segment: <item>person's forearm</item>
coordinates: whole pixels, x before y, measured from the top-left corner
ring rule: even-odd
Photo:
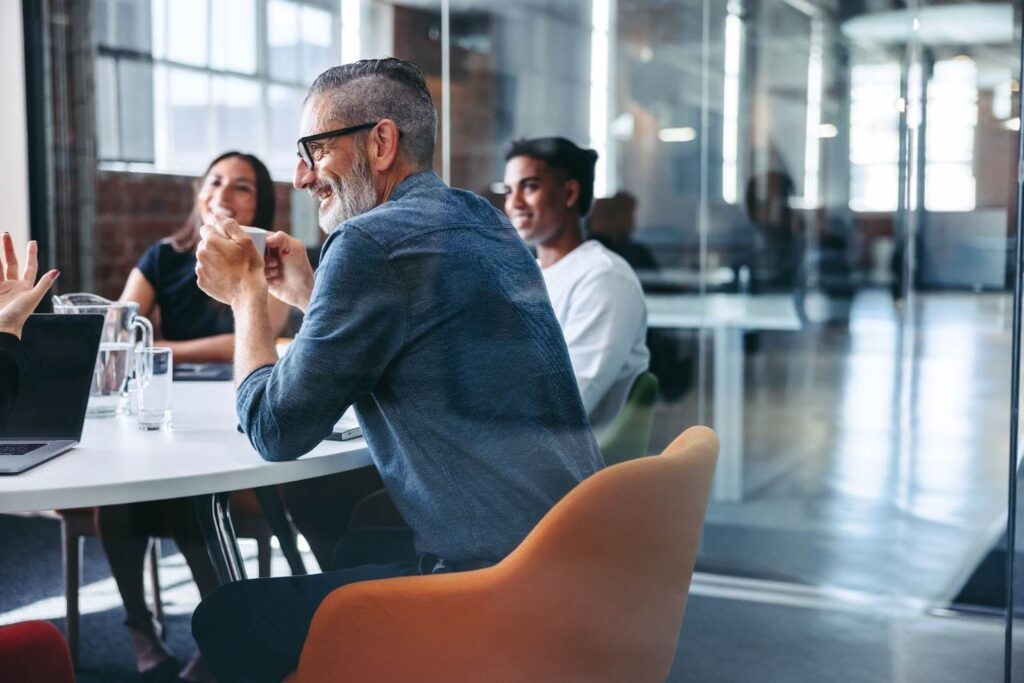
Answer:
[[[232,362],[234,350],[234,335],[229,333],[189,340],[179,341],[157,340],[156,345],[172,348],[174,362],[192,362],[196,363],[209,362]]]
[[[281,301],[300,310],[305,315],[308,311],[309,305],[312,294],[313,286],[313,279],[311,276],[307,281],[287,287],[277,287],[272,285],[270,290],[273,295]]]
[[[308,288],[304,288],[299,296],[295,307],[299,309],[304,314],[308,313],[309,306],[312,293],[312,282],[310,282]]]
[[[236,329],[235,336],[234,371],[236,387],[255,369],[275,363],[278,359],[273,331],[267,306],[267,291],[263,288],[241,294],[232,306]]]

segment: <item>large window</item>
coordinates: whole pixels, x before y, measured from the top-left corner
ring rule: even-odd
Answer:
[[[924,207],[930,211],[969,211],[975,208],[976,183],[973,166],[976,128],[978,116],[978,73],[974,61],[965,54],[954,58],[936,61],[927,84],[925,121]],[[908,106],[900,96],[900,68],[897,63],[856,64],[851,71],[851,124],[850,151],[851,173],[850,206],[855,211],[889,212],[898,209],[900,113]],[[912,72],[908,81],[912,87],[920,82],[918,69]],[[920,116],[911,113],[910,126],[920,125]],[[916,191],[909,194],[911,209],[917,206]]]
[[[939,61],[935,63],[927,94],[926,160],[924,201],[926,209],[933,211],[972,211],[975,207],[976,182],[973,169],[975,136],[978,114],[977,68],[974,61],[965,54],[952,59]]]
[[[900,67],[897,63],[856,64],[851,71],[850,122],[850,208],[856,211],[895,211],[898,204],[900,151],[899,136],[902,101],[900,97]]]
[[[97,46],[96,89],[99,160],[102,165],[193,174],[226,148],[250,151],[264,159],[276,177],[289,176],[294,164],[294,147],[302,99],[314,76],[341,59],[340,0],[95,0],[94,33]]]

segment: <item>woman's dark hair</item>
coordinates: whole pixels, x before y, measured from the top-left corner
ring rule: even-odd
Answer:
[[[518,139],[510,144],[505,155],[505,162],[517,157],[526,156],[543,161],[550,167],[564,172],[569,178],[577,181],[580,186],[580,194],[577,207],[580,216],[586,216],[591,206],[593,199],[595,172],[595,166],[598,155],[596,151],[579,147],[569,140],[561,137],[546,137],[548,138]]]
[[[170,244],[176,251],[184,253],[195,249],[199,241],[200,215],[195,201],[202,184],[214,166],[227,158],[238,158],[248,163],[252,169],[255,177],[256,191],[256,205],[252,226],[271,230],[275,211],[275,198],[274,185],[269,172],[263,162],[253,155],[232,150],[220,155],[210,162],[203,175],[193,183],[194,194],[193,207],[186,221],[169,239]]]

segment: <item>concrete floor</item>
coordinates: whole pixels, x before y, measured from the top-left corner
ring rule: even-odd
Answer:
[[[700,560],[706,568],[724,573],[851,589],[941,604],[1004,528],[1007,490],[1010,342],[1008,297],[994,294],[921,294],[913,309],[898,311],[882,292],[862,294],[854,305],[851,323],[798,332],[760,333],[757,351],[746,357],[744,496],[742,503],[711,502]],[[710,406],[710,378],[678,402],[659,407],[654,446],[659,446],[696,420],[701,399]]]
[[[744,499],[737,503],[711,502],[697,569],[740,579],[738,588],[702,596],[699,581],[685,623],[673,680],[850,681],[1002,681],[1004,622],[995,618],[937,617],[1005,527],[1008,484],[1011,298],[1003,294],[918,294],[908,306],[896,307],[884,292],[867,292],[856,299],[849,324],[800,331],[759,333],[746,360]],[[659,407],[654,446],[660,446],[697,419],[702,403],[711,421],[710,357],[706,377],[678,401]],[[806,606],[802,590],[826,595]],[[1024,665],[1024,633],[1018,633],[1019,660]]]

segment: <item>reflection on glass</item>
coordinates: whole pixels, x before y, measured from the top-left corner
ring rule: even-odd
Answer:
[[[250,23],[219,44],[227,3],[154,0],[152,34],[156,58],[260,74],[248,79],[157,65],[155,125],[158,165],[193,169],[227,146],[257,147],[279,177],[291,174],[301,100],[313,76],[340,56],[398,54],[423,68],[436,103],[450,100],[452,185],[487,194],[502,176],[504,147],[514,138],[557,134],[601,151],[598,194],[589,229],[630,255],[650,293],[683,297],[709,294],[783,300],[801,321],[800,330],[764,331],[750,321],[738,353],[744,374],[742,488],[739,500],[712,502],[701,562],[739,577],[766,576],[807,591],[827,585],[893,605],[902,621],[902,598],[945,609],[997,539],[1005,506],[1009,358],[1008,288],[1016,271],[1011,250],[1020,119],[1019,10],[1007,2],[916,2],[908,9],[888,9],[900,3],[791,0],[564,0],[542,3],[451,1],[450,91],[442,98],[441,2],[236,0],[243,15],[266,10],[266,46]],[[694,329],[660,330],[650,334],[653,367],[662,387],[652,449],[662,446],[686,424],[724,420],[714,414],[713,349]],[[883,628],[867,649],[885,664],[878,679],[916,680],[903,631]],[[97,108],[101,154],[121,154],[127,123],[106,103]],[[96,0],[99,42],[121,40],[120,2]],[[125,76],[102,54],[96,66],[98,97],[110,104]],[[292,202],[295,219],[316,240],[315,215],[299,195]],[[866,609],[872,619],[890,625],[888,608]],[[705,613],[686,627],[715,630]],[[206,16],[215,17],[209,47]]]
[[[590,113],[588,146],[596,151],[598,156],[595,172],[594,196],[605,196],[609,191],[609,168],[613,168],[608,159],[609,149],[608,140],[609,80],[610,24],[610,0],[593,0],[592,5],[590,49],[590,90],[589,103]]]
[[[793,333],[750,331],[746,337],[742,493],[739,501],[714,501],[702,560],[740,575],[767,573],[787,581],[948,604],[947,594],[987,550],[979,540],[996,523],[1007,482],[998,473],[1007,436],[1008,328],[992,329],[992,307],[1007,306],[1008,230],[1016,165],[1019,71],[1012,32],[1021,22],[1008,3],[925,2],[890,11],[886,3],[828,3],[787,0],[704,2],[698,0],[553,3],[543,9],[465,0],[452,5],[453,182],[478,191],[499,177],[502,146],[516,136],[559,134],[601,149],[607,172],[590,223],[595,237],[633,242],[646,254],[641,280],[652,293],[790,296],[804,327]],[[663,386],[654,447],[702,416],[715,423],[711,352],[688,331],[651,333],[654,370]],[[437,80],[437,2],[407,7],[390,3],[394,46]],[[908,659],[899,652],[892,675],[899,680]],[[896,636],[878,646],[895,652],[906,645]],[[546,52],[556,42],[558,59]]]

